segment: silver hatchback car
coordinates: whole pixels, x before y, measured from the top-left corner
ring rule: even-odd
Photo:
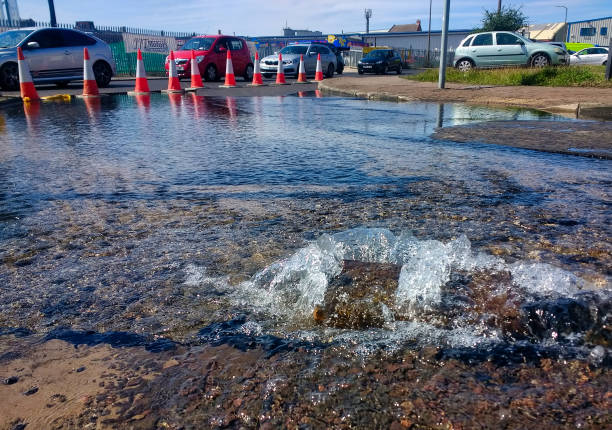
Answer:
[[[306,44],[295,44],[284,47],[280,51],[283,61],[283,70],[286,75],[293,76],[297,76],[301,54],[304,56],[304,61],[305,71],[307,75],[314,75],[316,70],[316,66],[318,54],[321,54],[322,71],[328,78],[332,77],[337,68],[337,63],[336,54],[323,44],[311,43]],[[264,77],[269,77],[277,73],[278,61],[278,54],[263,57],[260,62],[260,69]]]
[[[0,33],[0,87],[4,90],[10,91],[19,89],[19,80],[17,62],[17,47],[21,47],[32,75],[35,84],[54,83],[61,87],[66,86],[70,81],[83,79],[83,48],[87,46],[92,63],[94,74],[99,87],[107,87],[116,71],[116,66],[109,45],[92,35],[75,30],[55,28],[21,28]]]
[[[462,71],[466,71],[476,67],[484,67],[517,66],[526,65],[536,67],[542,67],[552,65],[568,65],[568,54],[564,49],[550,44],[534,42],[516,33],[500,31],[479,33],[470,35],[461,42],[455,53],[454,67]]]

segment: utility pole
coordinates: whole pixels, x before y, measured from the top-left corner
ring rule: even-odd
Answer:
[[[48,0],[50,15],[50,26],[53,27],[57,27],[56,17],[55,12],[54,4],[54,0]]]
[[[370,33],[369,32],[369,21],[372,15],[372,9],[366,9],[364,10],[364,14],[366,21],[366,34]]]
[[[498,9],[497,11],[498,15],[501,15],[501,8],[502,0],[498,0]]]
[[[426,66],[429,67],[430,65],[430,53],[431,47],[430,49],[431,37],[431,18],[432,4],[432,0],[430,0],[429,11],[428,32],[427,55],[426,53]]]
[[[449,18],[450,0],[445,0],[444,4],[442,30],[441,39],[441,51],[440,56],[439,75],[439,79],[438,86],[441,90],[445,88],[445,80],[446,66],[447,56],[448,36]]]

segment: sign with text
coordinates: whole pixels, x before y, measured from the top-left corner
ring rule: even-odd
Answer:
[[[139,35],[138,34],[122,33],[126,53],[135,52],[139,49],[143,52],[151,53],[168,54],[172,50],[176,50],[178,46],[176,38],[172,37],[161,36]]]

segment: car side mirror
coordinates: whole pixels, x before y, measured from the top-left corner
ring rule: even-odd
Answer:
[[[518,41],[518,44],[522,46],[526,45],[525,44],[525,42],[523,41]]]
[[[40,46],[38,42],[34,41],[30,42],[28,42],[26,46],[27,46],[27,49],[36,49],[40,48]]]
[[[227,50],[227,48],[223,46],[220,46],[218,49],[219,52],[226,52]]]

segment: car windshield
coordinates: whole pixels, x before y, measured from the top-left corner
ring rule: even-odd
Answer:
[[[280,50],[281,55],[282,54],[306,54],[308,47],[306,46],[288,46]]]
[[[16,46],[24,39],[35,30],[12,30],[0,34],[0,48],[7,48]]]
[[[193,38],[187,41],[179,50],[197,50],[206,51],[210,49],[212,45],[216,38],[210,37],[205,38],[201,37]]]
[[[383,59],[386,57],[387,57],[389,51],[383,50],[375,50],[367,54],[365,58],[376,59]]]

